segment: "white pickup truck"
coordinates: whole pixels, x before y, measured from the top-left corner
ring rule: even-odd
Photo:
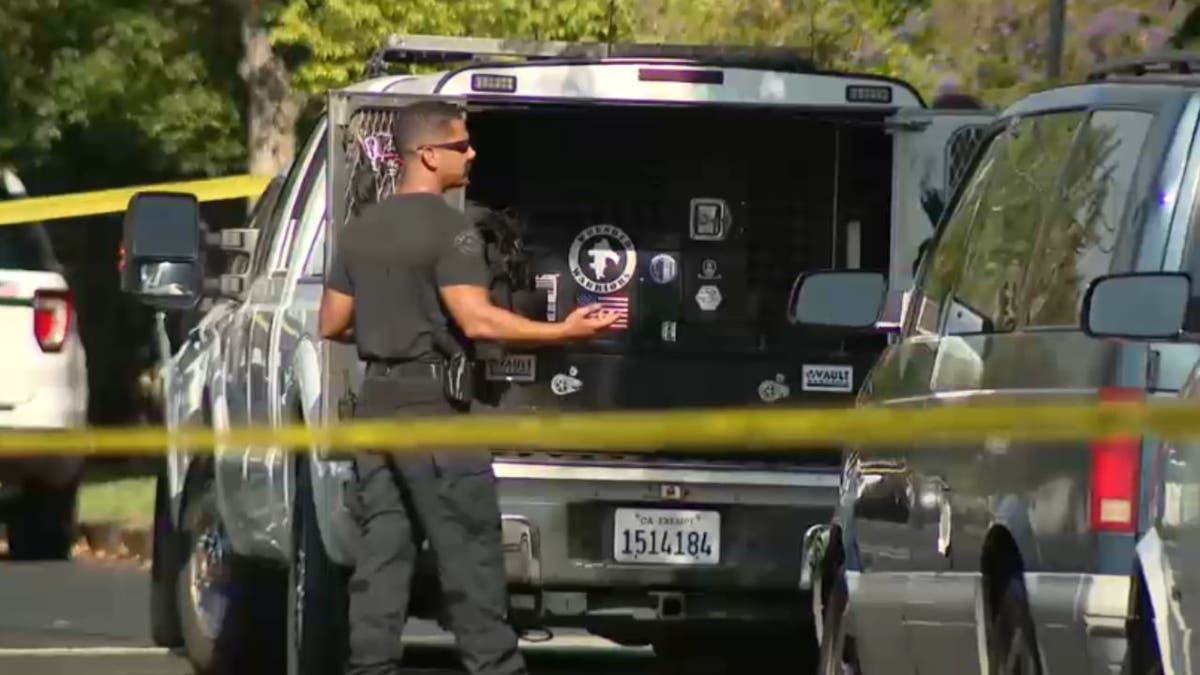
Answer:
[[[510,355],[487,366],[488,411],[588,410],[673,407],[848,404],[899,317],[918,248],[934,228],[922,202],[946,194],[989,113],[929,109],[910,84],[878,76],[824,72],[786,50],[554,43],[406,35],[379,51],[371,78],[329,95],[328,108],[255,228],[210,235],[211,243],[251,254],[249,270],[207,284],[201,277],[206,239],[189,230],[195,203],[182,196],[142,195],[132,203],[125,226],[129,263],[124,287],[162,311],[193,306],[201,297],[222,296],[162,369],[168,426],[331,424],[346,416],[362,372],[353,349],[316,338],[316,314],[330,245],[355,209],[386,196],[397,167],[388,124],[396,109],[430,96],[463,104],[478,156],[469,188],[447,197],[464,208],[467,200],[518,214],[537,299],[533,318],[555,321],[579,302],[600,300],[627,313],[624,329],[591,345]],[[568,437],[558,453],[495,448],[513,621],[522,630],[581,627],[622,644],[651,644],[663,658],[718,657],[714,647],[783,644],[793,662],[815,661],[807,555],[809,540],[828,523],[838,495],[840,449],[823,452],[647,452],[613,456],[574,452]],[[254,601],[254,615],[285,623],[290,673],[330,672],[345,653],[345,585],[357,535],[342,501],[350,465],[324,449],[222,447],[213,455],[169,448],[156,511],[155,636],[164,645],[184,644],[197,666],[212,665],[215,645],[251,596],[235,580],[242,564],[275,571],[280,594]],[[785,319],[789,295],[798,273],[827,268],[887,269],[893,291],[879,332],[852,342],[800,332]],[[415,614],[436,616],[436,583],[424,575],[415,582]],[[383,67],[393,61],[448,64],[442,73],[388,76]]]

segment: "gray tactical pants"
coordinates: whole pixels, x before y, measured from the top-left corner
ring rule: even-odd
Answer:
[[[406,621],[412,579],[421,538],[427,538],[435,558],[450,631],[454,633],[462,664],[470,675],[523,675],[527,673],[514,630],[507,621],[507,595],[499,509],[490,456],[478,451],[456,450],[439,454],[401,452],[394,454],[364,452],[355,457],[356,487],[351,507],[361,527],[360,546],[349,585],[350,675],[398,675],[402,653],[401,636]],[[440,383],[433,379],[369,378],[364,381],[354,417],[369,418],[458,414],[444,399]]]

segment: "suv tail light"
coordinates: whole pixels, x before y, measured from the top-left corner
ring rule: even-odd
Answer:
[[[1090,523],[1092,531],[1105,532],[1129,533],[1135,530],[1137,509],[1141,452],[1141,438],[1136,436],[1115,436],[1091,441],[1090,512]],[[1106,388],[1100,390],[1099,397],[1102,402],[1136,401],[1144,398],[1144,391],[1137,388]]]
[[[34,323],[33,327],[35,338],[43,352],[57,352],[61,350],[69,335],[73,313],[73,296],[70,291],[48,290],[40,290],[35,292],[33,300]]]

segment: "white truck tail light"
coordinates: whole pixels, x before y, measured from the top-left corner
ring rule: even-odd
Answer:
[[[60,351],[68,338],[73,314],[73,296],[70,291],[48,290],[40,290],[35,292],[33,299],[33,329],[35,337],[42,351],[50,353]]]
[[[1092,530],[1099,532],[1130,533],[1135,531],[1137,510],[1141,452],[1141,438],[1136,436],[1115,436],[1090,442],[1091,458],[1090,495],[1090,525]],[[1136,401],[1144,398],[1143,390],[1135,388],[1106,388],[1100,390],[1100,401],[1107,402]]]

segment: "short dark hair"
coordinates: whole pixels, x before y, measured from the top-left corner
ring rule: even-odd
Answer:
[[[429,100],[410,104],[401,109],[394,119],[392,129],[394,146],[399,153],[406,153],[423,143],[429,142],[431,136],[441,132],[448,132],[452,121],[464,119],[464,111],[457,105],[445,101]]]

